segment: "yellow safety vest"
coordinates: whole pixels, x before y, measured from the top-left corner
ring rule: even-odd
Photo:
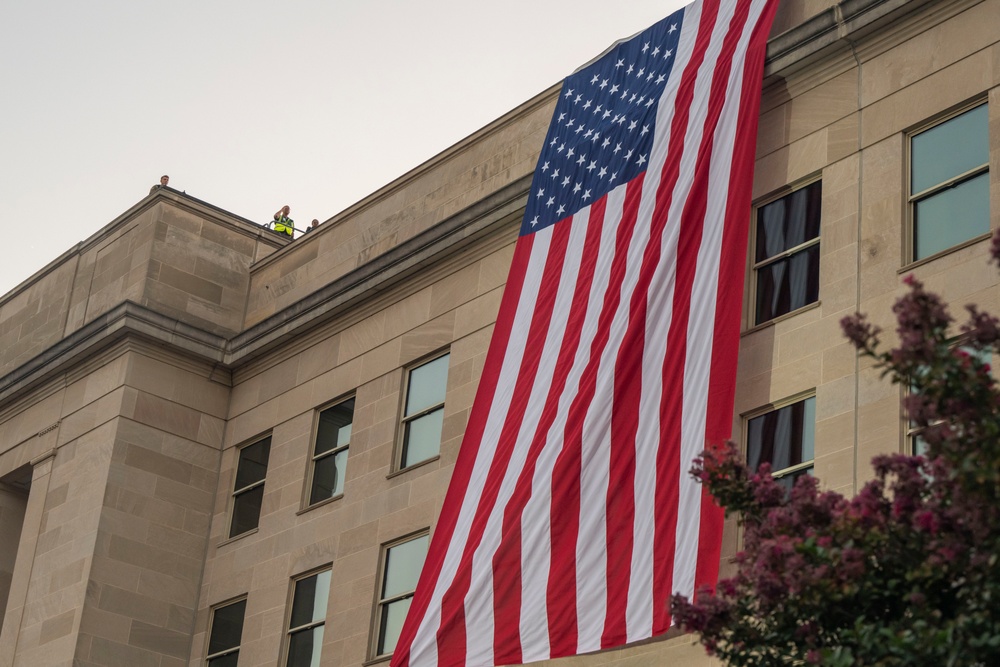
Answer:
[[[292,236],[293,234],[293,220],[283,216],[274,221],[274,231]]]

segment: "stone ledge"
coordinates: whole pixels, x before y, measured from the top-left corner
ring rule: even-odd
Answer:
[[[221,363],[224,358],[226,339],[171,318],[127,300],[100,316],[0,379],[0,404],[6,403],[21,393],[45,381],[73,364],[86,359],[128,335],[136,335],[162,345],[166,345],[211,362]]]
[[[526,176],[367,263],[231,339],[211,333],[128,300],[101,315],[0,379],[0,405],[10,402],[20,394],[121,340],[134,336],[230,370],[262,355],[308,329],[328,321],[370,295],[395,286],[424,267],[489,235],[511,226],[518,226],[532,177]]]
[[[530,187],[532,175],[528,175],[503,188],[459,213],[393,248],[232,338],[229,343],[225,361],[227,365],[239,365],[263,353],[311,327],[325,321],[372,293],[382,291],[412,275],[424,265],[467,246],[476,240],[509,224],[518,226]]]
[[[765,86],[768,78],[782,77],[843,49],[849,49],[851,44],[891,22],[941,0],[846,0],[823,11],[791,29],[769,40],[764,70]]]

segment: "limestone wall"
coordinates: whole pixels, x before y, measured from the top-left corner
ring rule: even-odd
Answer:
[[[0,627],[2,627],[9,593],[12,581],[16,557],[27,505],[27,494],[24,489],[0,482]]]
[[[275,256],[253,266],[245,326],[250,327],[343,275],[481,200],[533,171],[554,105],[556,91],[552,90],[483,129],[335,217]]]
[[[980,240],[922,262],[908,263],[905,236],[909,218],[907,201],[907,132],[966,102],[989,99],[993,228],[1000,226],[1000,56],[1000,38],[994,18],[1000,11],[998,0],[935,3],[899,24],[893,32],[861,41],[857,46],[858,63],[848,50],[821,69],[776,82],[764,91],[753,197],[759,200],[809,178],[823,179],[819,304],[744,334],[741,343],[734,435],[741,439],[744,414],[800,393],[816,391],[816,474],[824,487],[851,494],[870,476],[869,460],[877,453],[905,450],[904,426],[900,417],[901,388],[880,380],[853,352],[840,333],[839,319],[860,310],[889,332],[885,341],[892,344],[894,325],[890,307],[901,292],[901,278],[911,272],[952,303],[952,314],[962,317],[962,304],[974,302],[997,313],[1000,309],[997,270],[987,264],[989,241]]]
[[[263,228],[175,192],[160,189],[137,203],[134,207],[0,299],[0,349],[5,350],[0,363],[0,378],[126,300],[150,307],[159,312],[215,334],[232,335],[241,329],[249,280],[249,265],[288,243]]]

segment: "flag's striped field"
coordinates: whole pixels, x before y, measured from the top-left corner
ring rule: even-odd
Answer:
[[[482,666],[520,663],[598,650],[661,634],[670,628],[668,597],[714,584],[718,573],[722,514],[688,473],[691,462],[706,446],[730,437],[753,161],[764,49],[777,0],[699,0],[623,44],[566,80],[539,163],[479,389],[450,486],[413,602],[392,661],[393,667]]]

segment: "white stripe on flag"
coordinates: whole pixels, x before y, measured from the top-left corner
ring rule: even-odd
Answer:
[[[513,394],[514,385],[520,369],[520,353],[527,345],[527,335],[533,312],[532,304],[537,297],[545,263],[544,253],[532,253],[526,272],[522,294],[515,317],[510,339],[503,361],[496,392],[483,435],[482,442],[470,481],[469,489],[480,490],[486,485],[495,450]],[[437,665],[437,631],[441,623],[441,605],[445,592],[453,582],[465,549],[470,530],[477,513],[480,496],[476,493],[469,493],[464,499],[452,540],[448,546],[445,559],[426,613],[411,646],[411,660],[419,664]],[[535,244],[547,246],[552,235],[535,235]]]
[[[465,603],[467,627],[477,629],[468,633],[467,646],[468,660],[475,664],[485,664],[492,660],[494,635],[493,602],[493,557],[500,543],[504,511],[517,487],[529,453],[529,446],[537,427],[553,376],[555,363],[563,339],[579,263],[567,252],[568,261],[563,262],[551,320],[546,325],[547,330],[536,375],[530,383],[529,395],[516,441],[521,446],[515,447],[496,502],[489,517],[482,541],[474,555],[472,564],[473,580],[470,590],[481,591],[481,595],[468,597]],[[573,245],[582,246],[582,236],[586,230],[586,226],[578,225],[570,228],[570,249]],[[542,245],[550,246],[557,227],[553,226],[536,233],[548,236],[548,243]],[[539,248],[539,256],[548,259],[548,248]],[[550,284],[543,289],[553,289]]]
[[[718,281],[723,227],[722,223],[705,225],[706,238],[701,243],[691,301],[714,316],[704,318],[692,317],[689,321],[687,362],[685,366],[683,425],[681,444],[681,462],[691,462],[705,446],[708,386],[715,324],[714,319],[719,288]],[[766,0],[754,0],[735,53],[723,110],[716,132],[710,164],[706,221],[721,221],[725,219],[732,166],[732,153],[740,110],[746,49],[754,27],[766,5]],[[682,467],[679,483],[679,503],[673,590],[690,597],[694,592],[700,521],[701,488],[687,472],[686,467]]]
[[[652,597],[646,592],[652,590],[655,505],[655,493],[637,491],[656,488],[656,460],[660,435],[660,402],[662,386],[661,369],[672,312],[669,305],[674,299],[676,247],[680,224],[667,224],[662,243],[663,254],[652,284],[656,286],[652,291],[646,326],[646,345],[643,351],[640,409],[636,441],[652,446],[636,446],[635,541],[633,546],[632,577],[626,618],[629,637],[649,635],[652,627]],[[671,140],[672,122],[679,86],[688,67],[701,21],[701,3],[686,7],[674,70],[658,106],[654,147],[644,185],[643,201],[639,213],[640,222],[652,217],[663,166],[668,158],[667,151]]]
[[[599,649],[604,626],[607,604],[607,587],[603,577],[580,576],[581,572],[605,572],[607,559],[606,512],[605,501],[609,482],[610,450],[606,440],[599,441],[587,437],[588,433],[595,433],[597,427],[593,413],[587,413],[583,429],[584,437],[581,443],[580,523],[579,534],[587,539],[577,539],[576,553],[577,567],[578,652],[587,652]],[[614,258],[616,223],[622,216],[626,187],[620,186],[607,195],[601,246],[602,254],[595,269],[595,278],[588,303],[585,336],[591,342],[596,335],[599,317],[605,296],[606,281]],[[591,345],[581,346],[577,361],[580,376],[590,360]],[[610,406],[605,405],[608,411],[607,417],[610,421]]]
[[[531,480],[532,492],[521,521],[522,539],[522,557],[521,617],[519,625],[521,644],[525,649],[522,659],[528,661],[547,659],[549,655],[548,617],[546,595],[551,553],[551,537],[550,530],[552,469],[563,445],[563,439],[544,434],[544,448],[538,458],[537,465]],[[543,359],[547,358],[548,366],[540,371],[549,381],[554,377],[554,366],[566,337],[567,321],[570,315],[573,297],[579,279],[580,261],[588,231],[590,206],[578,213],[571,222],[570,235],[555,308],[553,322],[550,328]],[[551,390],[538,400],[540,410],[548,403]],[[538,428],[538,420],[534,419],[530,435],[534,438]]]

